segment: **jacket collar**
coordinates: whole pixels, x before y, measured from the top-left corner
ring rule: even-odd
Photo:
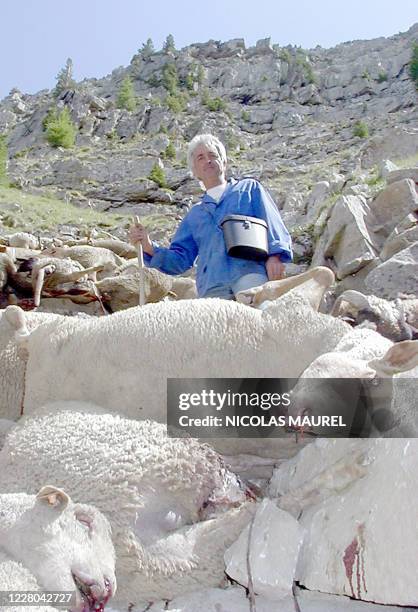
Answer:
[[[236,184],[238,182],[235,178],[232,178],[228,179],[226,187],[218,203],[211,196],[207,194],[207,191],[202,197],[201,201],[202,205],[203,203],[214,204],[215,206],[219,205],[230,190],[232,186]]]

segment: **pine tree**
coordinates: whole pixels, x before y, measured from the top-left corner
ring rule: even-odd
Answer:
[[[176,157],[176,150],[174,144],[170,141],[167,146],[164,152],[164,158],[169,159],[175,159]]]
[[[60,146],[68,149],[74,145],[77,131],[76,127],[71,119],[70,112],[66,106],[62,111],[48,121],[46,129],[46,138],[51,145],[56,147]]]
[[[155,164],[152,169],[148,177],[149,179],[153,181],[161,188],[166,186],[166,180],[164,170],[157,164]]]
[[[164,65],[162,72],[162,83],[165,88],[169,93],[174,95],[177,91],[179,80],[176,66],[172,63]]]
[[[117,98],[117,107],[123,109],[130,111],[135,111],[137,103],[131,78],[127,75],[123,80],[120,87]]]
[[[56,97],[60,96],[64,92],[75,87],[75,82],[73,78],[73,63],[71,58],[68,58],[66,62],[65,67],[61,69],[56,78],[57,82],[55,88],[53,92]]]
[[[147,58],[152,55],[155,51],[155,50],[152,39],[148,38],[145,44],[144,42],[140,51],[141,55],[145,58]]]
[[[174,38],[172,34],[169,34],[166,39],[163,46],[163,51],[166,52],[164,53],[175,52],[175,45]]]

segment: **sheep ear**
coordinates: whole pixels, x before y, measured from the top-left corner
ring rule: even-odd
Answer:
[[[63,490],[55,487],[51,485],[46,485],[40,489],[36,496],[36,498],[45,503],[58,509],[58,508],[62,510],[69,504],[70,498]]]
[[[19,306],[11,305],[6,308],[4,312],[5,319],[6,319],[15,331],[14,338],[17,345],[20,356],[25,359],[28,355],[28,340],[30,333],[27,328],[24,311]]]
[[[376,359],[369,362],[369,366],[376,370],[377,374],[388,375],[392,375],[398,372],[408,371],[418,365],[418,340],[411,341],[407,340],[393,345],[381,359]]]

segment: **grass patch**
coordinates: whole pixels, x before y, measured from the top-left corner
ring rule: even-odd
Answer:
[[[366,123],[365,122],[360,120],[355,123],[353,127],[353,136],[365,139],[369,137],[369,129]]]
[[[386,185],[386,179],[383,178],[377,174],[374,174],[364,182],[370,187],[377,190],[383,189]]]
[[[407,157],[399,159],[393,160],[393,163],[397,165],[400,169],[405,168],[412,168],[418,166],[418,152],[417,154]]]
[[[124,216],[101,212],[88,209],[82,209],[73,205],[57,199],[29,194],[17,189],[0,185],[0,209],[2,209],[3,224],[17,231],[27,230],[25,231],[49,230],[55,233],[58,225],[64,224],[87,227],[92,229],[96,227],[111,227],[119,225]],[[7,208],[8,204],[13,204],[13,208]]]

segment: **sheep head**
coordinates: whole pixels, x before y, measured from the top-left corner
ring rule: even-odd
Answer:
[[[0,495],[0,530],[2,546],[10,557],[19,561],[33,574],[42,589],[52,591],[71,591],[76,593],[72,600],[71,612],[89,612],[104,610],[105,605],[116,589],[114,550],[110,535],[110,527],[106,518],[94,506],[73,503],[64,491],[54,486],[48,485],[40,490],[36,496],[21,493]]]

